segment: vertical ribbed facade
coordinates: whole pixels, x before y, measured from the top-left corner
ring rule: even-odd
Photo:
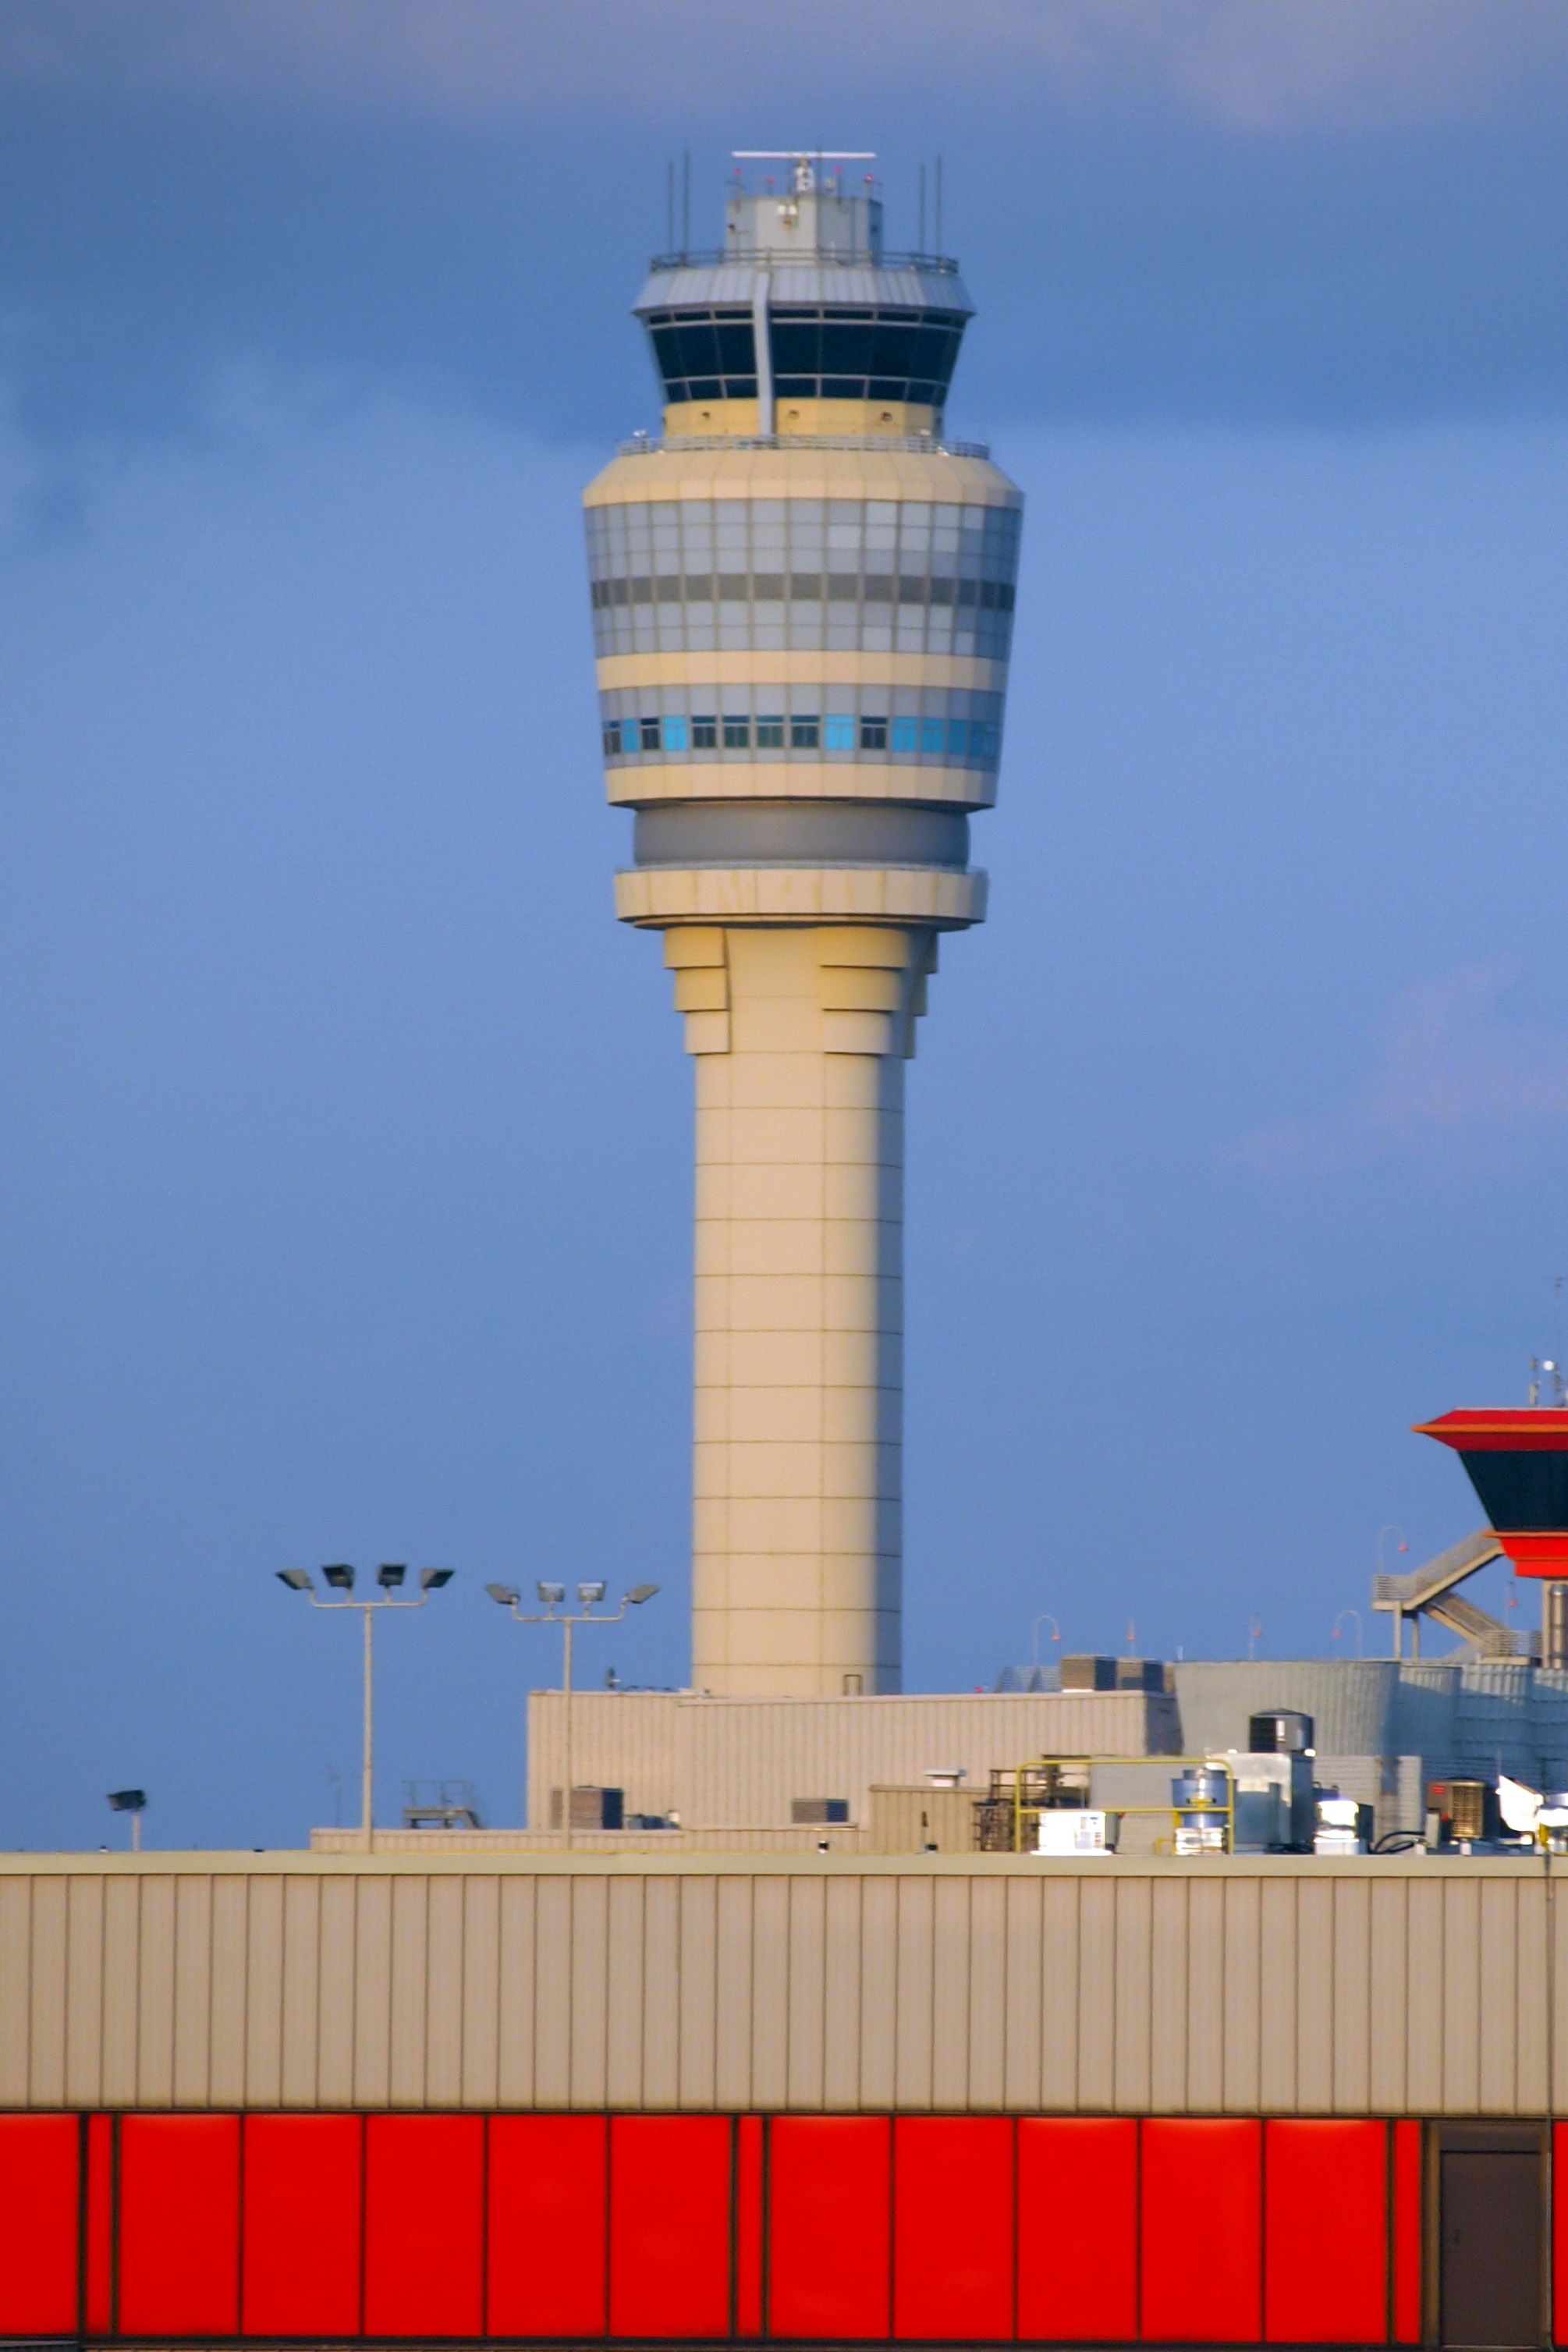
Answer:
[[[697,1190],[693,1682],[719,1695],[853,1696],[900,1688],[903,1076],[942,934],[983,919],[985,878],[969,866],[969,814],[994,799],[1017,552],[1020,497],[984,454],[942,440],[941,407],[970,305],[951,261],[884,253],[875,190],[849,190],[800,157],[783,194],[733,192],[722,252],[665,257],[638,303],[666,390],[665,436],[636,443],[591,486],[585,503],[609,797],[635,812],[634,864],[616,882],[621,919],[660,932],[696,1074]]]

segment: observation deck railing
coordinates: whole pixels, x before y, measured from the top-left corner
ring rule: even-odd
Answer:
[[[792,252],[774,247],[760,247],[733,245],[725,247],[674,251],[652,256],[648,268],[655,273],[739,264],[773,268],[834,266],[867,269],[912,270],[923,274],[957,277],[960,266],[955,257],[915,251],[814,248]]]
[[[638,435],[620,444],[617,454],[627,457],[665,453],[679,454],[729,450],[784,450],[795,449],[946,456],[988,460],[991,455],[989,443],[955,440],[933,435],[899,436],[835,436],[777,434],[770,436],[666,436]]]

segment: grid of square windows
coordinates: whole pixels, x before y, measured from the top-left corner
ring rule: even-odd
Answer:
[[[598,654],[799,648],[947,654],[1005,660],[1009,650],[1021,516],[1017,508],[905,500],[759,499],[648,501],[591,509],[587,518],[591,595]]]
[[[610,690],[600,696],[604,753],[607,763],[750,759],[860,760],[995,768],[1000,754],[1003,697],[976,691],[892,688],[872,684],[856,688],[723,686]]]

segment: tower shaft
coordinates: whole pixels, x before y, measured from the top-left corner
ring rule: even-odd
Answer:
[[[722,971],[729,1050],[696,1053],[696,1166],[693,1677],[698,1685],[733,1693],[843,1695],[899,1687],[902,1364],[903,1040],[932,941],[928,931],[848,926],[669,933],[667,952],[723,954],[723,966],[679,965],[677,992],[715,993],[709,975]]]

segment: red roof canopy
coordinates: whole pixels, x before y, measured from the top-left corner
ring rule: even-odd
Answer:
[[[1568,1452],[1568,1410],[1548,1407],[1465,1409],[1452,1411],[1427,1423],[1414,1425],[1415,1433],[1426,1434],[1462,1452]]]

